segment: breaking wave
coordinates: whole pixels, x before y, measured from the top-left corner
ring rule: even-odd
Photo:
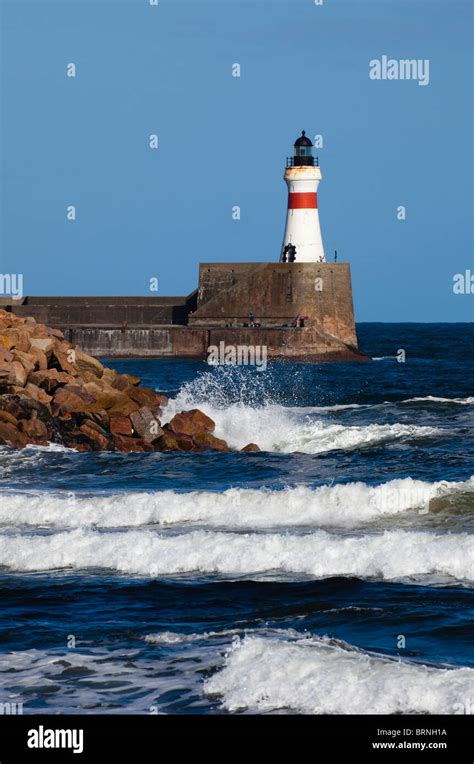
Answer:
[[[301,576],[319,579],[338,576],[388,580],[405,580],[412,583],[433,583],[466,582],[474,580],[474,546],[472,537],[465,533],[437,534],[432,532],[392,530],[378,534],[354,535],[338,535],[319,530],[306,534],[250,533],[234,533],[199,531],[177,534],[142,530],[101,532],[86,528],[44,535],[4,533],[0,538],[0,565],[15,571],[43,571],[96,569],[140,576],[163,577],[198,573],[240,578],[282,577],[291,579]]]
[[[302,415],[295,409],[290,409],[272,404],[257,409],[240,404],[232,404],[224,408],[220,408],[207,402],[200,402],[199,407],[216,422],[215,435],[224,439],[234,448],[241,448],[250,442],[257,442],[263,451],[288,453],[299,452],[314,454],[323,453],[335,450],[351,450],[397,442],[407,442],[423,439],[429,439],[444,435],[446,431],[436,427],[401,424],[373,424],[357,426],[346,426],[316,419]],[[169,403],[164,413],[164,420],[169,421],[178,411],[198,405],[188,401],[186,405],[179,396]]]
[[[152,493],[131,493],[85,496],[80,494],[22,493],[2,494],[0,505],[0,525],[7,526],[15,525],[66,528],[89,526],[105,528],[136,527],[151,525],[171,526],[181,524],[195,524],[206,527],[225,527],[231,529],[257,529],[332,526],[355,527],[361,524],[412,510],[434,510],[433,500],[447,499],[446,506],[454,512],[456,499],[474,495],[474,476],[465,482],[452,482],[442,481],[431,483],[409,478],[393,480],[373,487],[362,482],[321,486],[315,489],[304,486],[280,490],[260,489],[229,489],[222,492],[202,491],[179,493],[172,490]]]
[[[461,704],[474,694],[474,670],[469,668],[438,668],[371,654],[332,640],[311,637],[294,640],[248,636],[243,640],[236,640],[227,657],[225,667],[205,682],[205,694],[219,695],[225,709],[229,711],[248,710],[256,712],[268,712],[286,710],[310,714],[393,714],[397,713],[452,714],[462,712]]]

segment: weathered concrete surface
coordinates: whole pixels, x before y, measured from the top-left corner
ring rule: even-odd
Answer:
[[[53,296],[49,297],[26,297],[12,304],[13,312],[17,315],[26,317],[32,314],[37,320],[52,326],[60,327],[67,324],[73,324],[94,326],[121,325],[125,322],[130,325],[186,324],[188,312],[196,307],[196,291],[186,297],[104,297],[100,296],[78,297]]]
[[[307,328],[300,329],[275,327],[249,329],[251,328],[189,327],[169,326],[160,328],[154,327],[130,328],[123,331],[116,328],[107,328],[93,329],[85,327],[64,327],[64,334],[69,342],[79,345],[86,352],[101,357],[156,357],[207,358],[209,346],[218,346],[221,341],[226,345],[245,346],[266,346],[268,358],[289,358],[313,360],[367,360],[367,358],[355,348],[329,335],[324,335],[315,329]]]
[[[223,326],[227,325],[238,326],[248,322],[248,313],[253,312],[257,321],[266,326],[279,326],[292,323],[297,315],[308,316],[307,326],[324,332],[350,345],[357,347],[349,263],[203,263],[200,267],[197,310],[189,316],[189,325]]]

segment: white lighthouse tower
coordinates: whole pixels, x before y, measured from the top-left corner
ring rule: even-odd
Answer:
[[[284,177],[288,187],[288,209],[280,262],[325,262],[325,257],[321,234],[318,209],[317,192],[321,176],[318,160],[313,157],[312,152],[313,145],[303,131],[301,136],[296,140],[294,156],[287,159],[287,165]]]

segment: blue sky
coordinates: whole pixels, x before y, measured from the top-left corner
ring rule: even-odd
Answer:
[[[285,160],[300,130],[323,135],[324,145],[318,152],[323,176],[318,195],[323,239],[328,259],[337,248],[339,260],[351,262],[356,314],[358,321],[472,321],[473,294],[453,294],[453,275],[473,269],[472,10],[471,0],[326,0],[318,7],[313,0],[160,0],[155,8],[146,0],[2,0],[3,31],[2,78],[2,202],[1,273],[23,273],[25,294],[149,294],[150,278],[158,278],[160,294],[187,294],[196,286],[199,261],[278,261],[286,212]],[[430,84],[424,87],[413,81],[374,81],[369,78],[369,61],[383,56],[430,60]],[[76,205],[76,221],[67,221],[67,205]],[[76,64],[76,78],[66,77],[67,63]],[[149,148],[149,135],[158,134],[158,150]],[[241,206],[241,220],[232,220],[232,206]],[[232,77],[232,64],[241,64],[241,78]],[[406,206],[406,220],[397,220],[398,206]]]

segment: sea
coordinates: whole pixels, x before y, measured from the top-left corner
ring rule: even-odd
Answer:
[[[267,368],[214,366],[195,360],[103,359],[110,367],[139,376],[143,382],[170,397],[162,421],[185,409],[200,408],[216,421],[216,434],[237,450],[229,453],[79,453],[57,446],[0,451],[0,708],[20,708],[24,714],[459,714],[474,713],[474,401],[472,324],[371,324],[358,324],[359,347],[374,360],[366,363],[269,362]],[[260,445],[260,453],[238,452],[250,441]]]

